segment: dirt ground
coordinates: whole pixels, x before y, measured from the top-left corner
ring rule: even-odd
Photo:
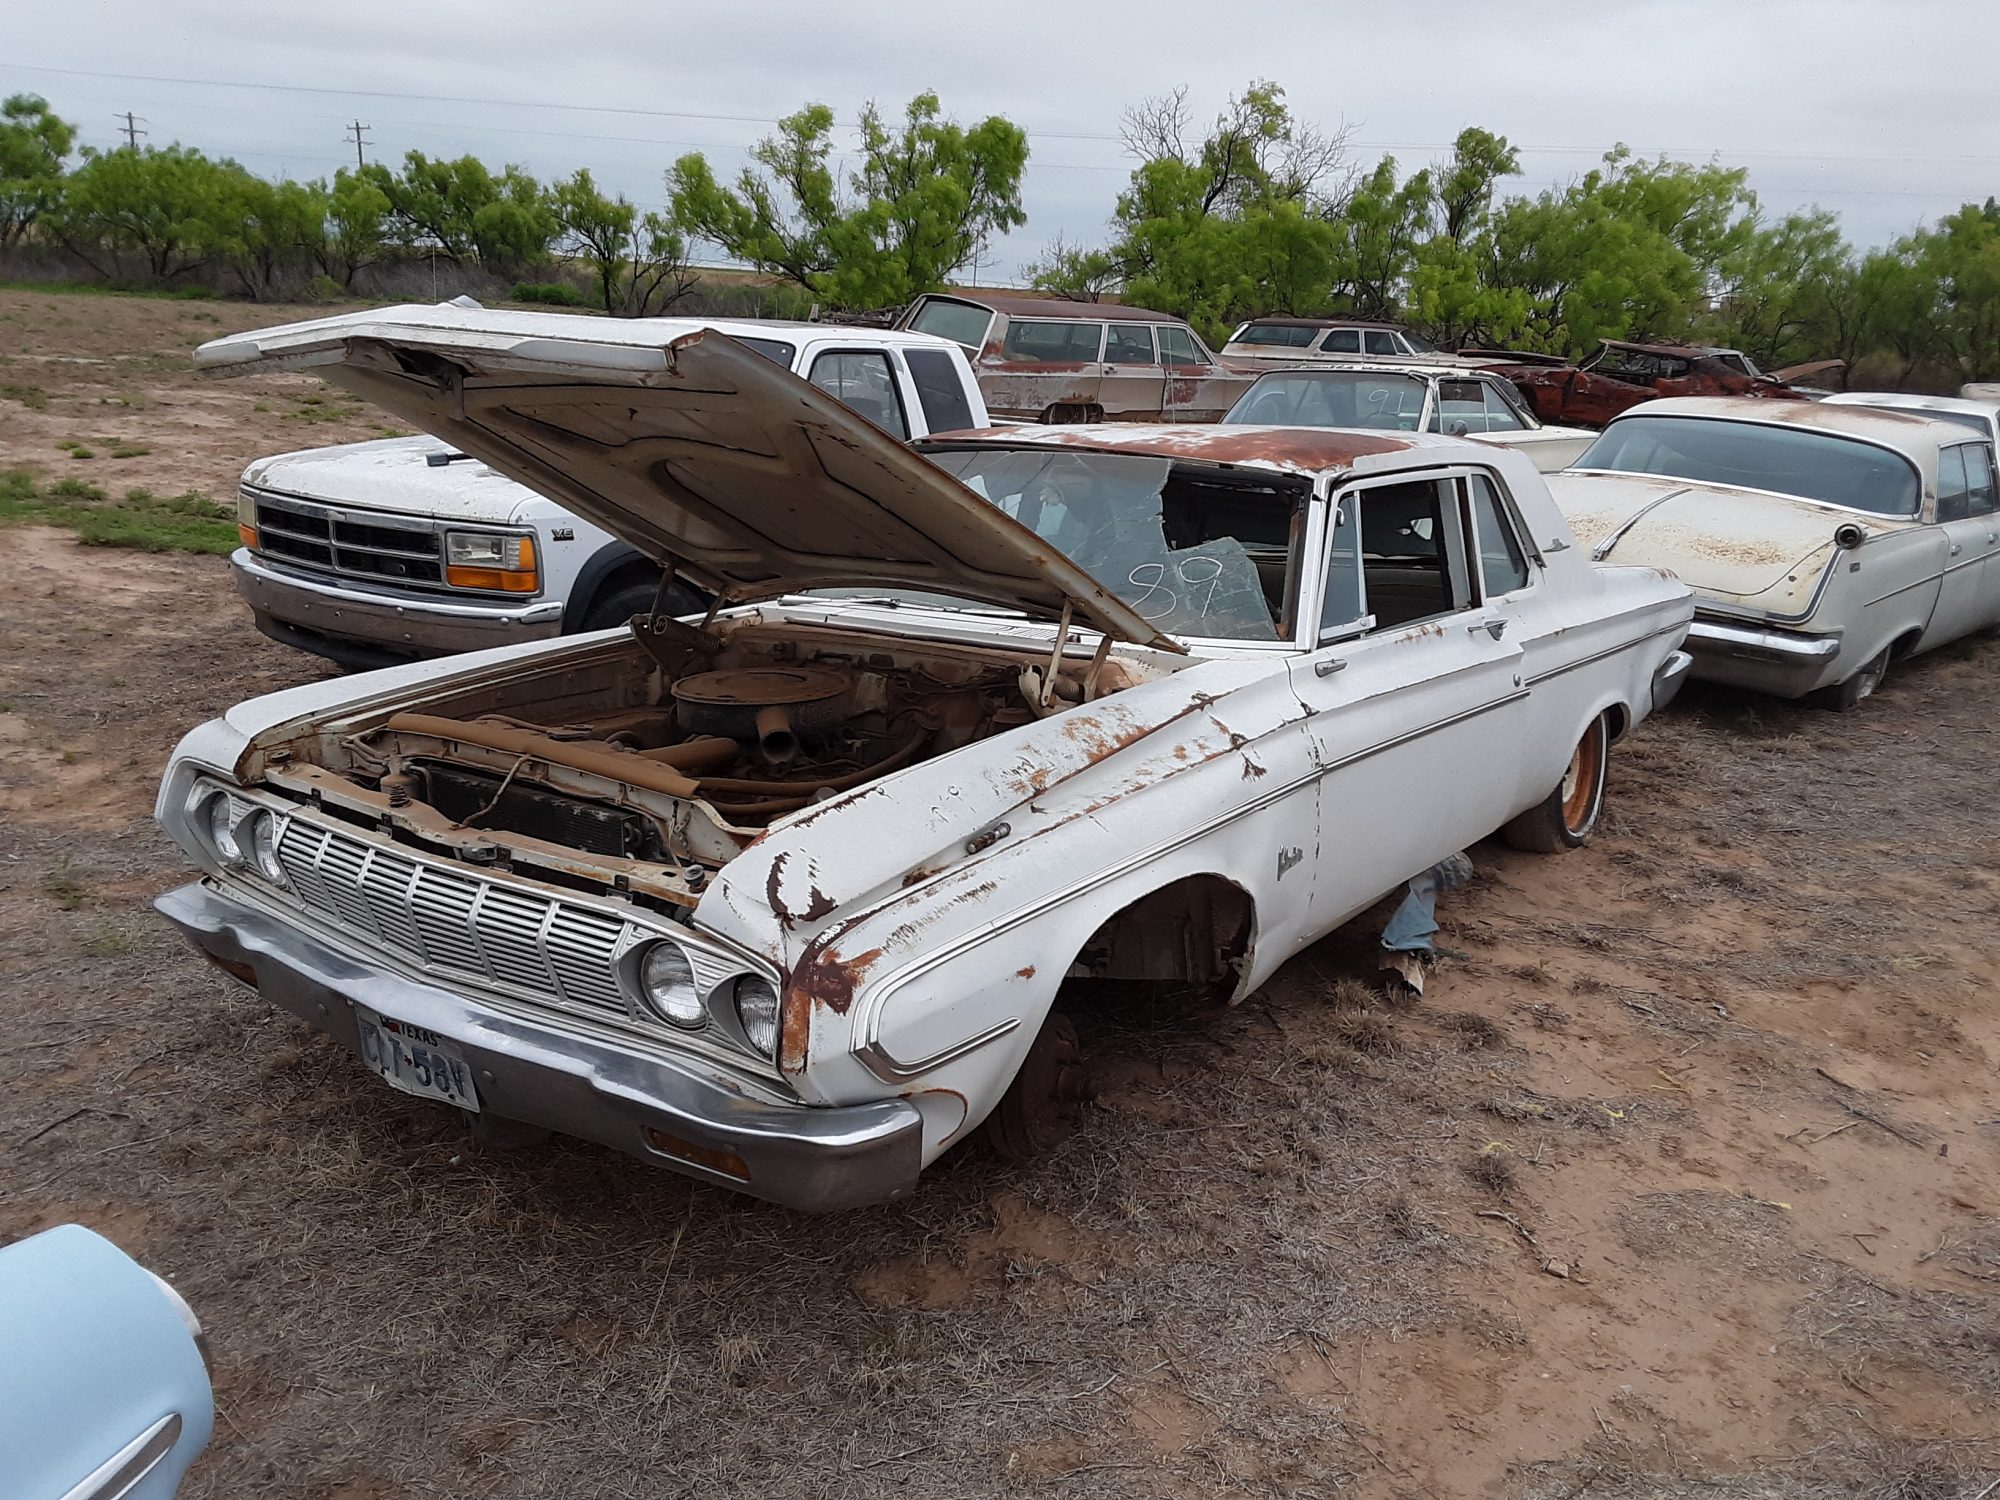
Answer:
[[[2000,841],[1994,831],[2000,647],[1950,648],[1906,666],[1858,717],[1698,691],[1614,751],[1608,817],[1592,847],[1557,859],[1475,847],[1478,882],[1443,902],[1445,958],[1415,1006],[1378,996],[1365,923],[1333,935],[1239,1009],[1177,1017],[1086,1005],[1080,1020],[1107,1087],[1075,1141],[1031,1170],[959,1152],[902,1204],[822,1221],[755,1204],[582,1144],[514,1154],[478,1147],[450,1116],[380,1087],[348,1056],[195,960],[146,906],[187,872],[149,820],[151,792],[176,736],[238,700],[326,670],[255,635],[217,559],[86,550],[45,528],[0,534],[0,1238],[76,1218],[108,1233],[182,1288],[213,1332],[220,1420],[190,1497],[853,1495],[1849,1497],[1973,1500],[2000,1474],[2000,924]],[[0,397],[0,461],[56,475],[111,463],[69,460],[55,444],[112,435],[152,452],[117,463],[131,484],[224,495],[255,453],[371,434],[366,412],[323,424],[292,416],[317,381],[200,385],[183,371],[190,342],[290,310],[0,292],[0,382],[40,388],[42,410]]]

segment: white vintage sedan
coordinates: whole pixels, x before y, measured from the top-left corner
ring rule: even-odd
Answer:
[[[1922,415],[1849,405],[1734,398],[1682,398],[1648,402],[1615,419],[1570,472],[1549,477],[1557,501],[1595,560],[1652,564],[1675,572],[1696,591],[1696,619],[1687,639],[1695,675],[1795,699],[1815,693],[1828,707],[1851,710],[1877,689],[1892,661],[2000,622],[2000,515],[1992,444],[1979,429]]]
[[[388,1085],[507,1127],[565,1131],[782,1204],[827,1210],[910,1193],[922,1167],[982,1125],[1001,1152],[1025,1157],[1061,1138],[1079,1090],[1074,1030],[1056,1007],[1071,977],[1170,979],[1246,996],[1292,954],[1431,864],[1497,829],[1536,850],[1580,844],[1599,820],[1608,748],[1675,688],[1689,593],[1657,570],[1590,566],[1524,458],[1436,436],[1214,427],[1001,429],[935,439],[922,458],[825,394],[724,336],[698,333],[649,352],[576,334],[507,345],[406,312],[369,325],[310,323],[227,337],[196,355],[211,370],[313,369],[614,531],[722,601],[699,623],[642,615],[628,628],[388,670],[255,699],[187,735],[168,768],[156,815],[203,873],[157,905],[217,965],[350,1048]]]

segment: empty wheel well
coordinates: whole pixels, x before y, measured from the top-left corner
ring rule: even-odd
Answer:
[[[1630,725],[1630,710],[1621,703],[1614,703],[1605,710],[1610,741],[1615,741],[1623,737]]]
[[[1891,660],[1899,661],[1905,657],[1918,645],[1923,633],[1922,628],[1913,628],[1895,639],[1889,646]]]
[[[1234,987],[1239,961],[1249,952],[1255,924],[1254,902],[1246,891],[1220,876],[1204,874],[1179,879],[1132,902],[1101,925],[1086,943],[1077,958],[1077,972],[1092,978],[1147,981],[1175,981]]]

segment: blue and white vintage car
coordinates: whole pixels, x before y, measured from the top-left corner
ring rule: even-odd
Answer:
[[[807,383],[723,336],[700,333],[647,352],[576,332],[524,343],[403,311],[357,332],[354,319],[233,335],[198,352],[210,370],[309,369],[605,526],[720,601],[700,623],[644,616],[629,627],[317,684],[246,703],[186,736],[169,765],[156,813],[203,874],[158,907],[225,971],[354,1050],[388,1085],[484,1118],[567,1132],[781,1203],[826,1210],[910,1193],[923,1167],[983,1125],[1001,1151],[1025,1156],[1061,1137],[1077,1093],[1074,1032],[1058,1006],[1072,976],[1175,980],[1247,996],[1286,959],[1434,862],[1499,829],[1536,850],[1575,846],[1597,825],[1609,746],[1669,695],[1685,665],[1688,590],[1656,569],[1590,566],[1525,457],[1440,436],[1244,427],[1009,428],[945,435],[914,452]]]

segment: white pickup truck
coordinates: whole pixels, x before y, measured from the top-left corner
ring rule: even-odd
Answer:
[[[417,435],[259,458],[244,471],[239,492],[240,547],[231,558],[234,582],[266,636],[352,667],[363,668],[612,626],[654,610],[662,576],[658,565],[613,534],[431,436]],[[663,318],[634,321],[653,352],[701,328],[727,334],[814,384],[899,439],[985,427],[989,416],[963,348],[928,334],[847,326],[756,321]],[[601,320],[578,315],[494,312],[448,305],[417,310],[432,322],[476,321],[482,341],[497,358],[569,337],[601,339]],[[661,613],[686,614],[702,609],[703,597],[678,580],[667,591]],[[371,323],[392,323],[414,309],[389,308],[340,319],[363,341]]]

